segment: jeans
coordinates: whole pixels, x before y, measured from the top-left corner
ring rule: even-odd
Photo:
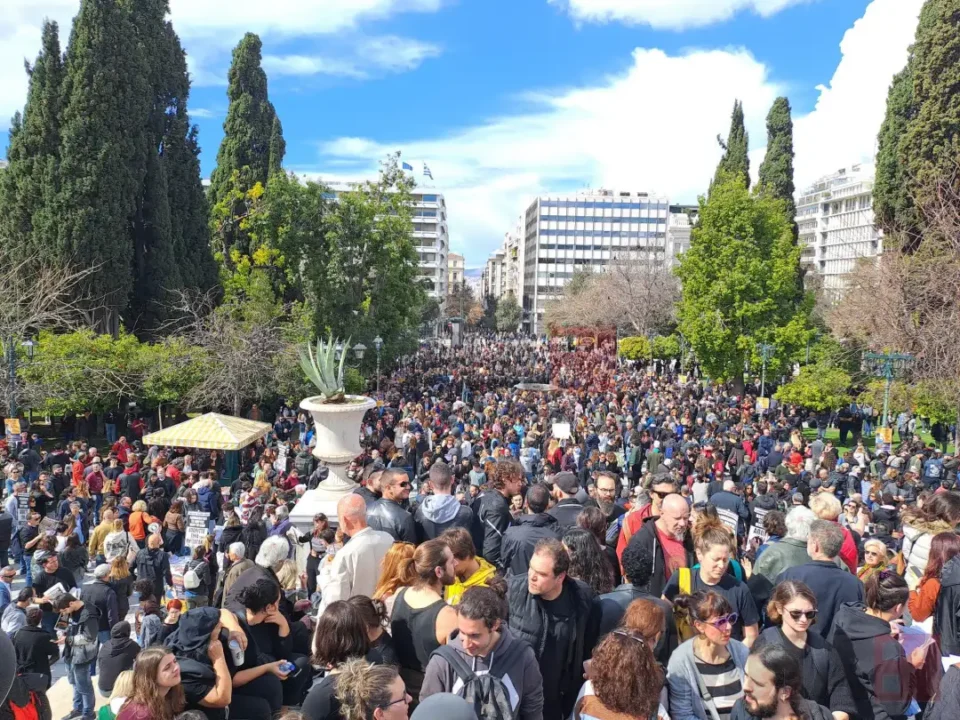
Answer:
[[[32,554],[30,555],[24,553],[21,557],[19,562],[20,566],[20,573],[25,576],[25,587],[32,587]]]
[[[92,495],[94,502],[94,522],[92,527],[98,525],[100,522],[100,513],[103,503],[103,493],[96,493]]]
[[[0,550],[0,568],[5,567],[9,565],[9,550]]]
[[[101,646],[110,640],[110,630],[98,630],[98,641]],[[96,676],[96,658],[90,663],[90,672],[91,676]]]
[[[67,660],[66,665],[68,682],[74,687],[73,704],[73,711],[82,713],[85,718],[93,718],[96,699],[90,671],[89,663],[75,665]]]
[[[105,430],[108,444],[112,445],[117,442],[118,438],[117,433],[117,428],[116,424],[105,424]]]

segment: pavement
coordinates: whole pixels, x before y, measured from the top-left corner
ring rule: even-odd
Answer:
[[[67,680],[65,663],[61,658],[52,667],[52,685],[47,694],[52,710],[52,720],[58,720],[69,714],[73,708],[73,689]],[[135,611],[138,607],[136,593],[130,599],[130,611],[126,617],[133,627]],[[96,706],[97,710],[108,702],[108,698],[102,696],[97,687],[96,678],[94,678],[93,686],[96,694]],[[14,581],[12,596],[15,598],[21,588],[25,587],[25,579],[19,575]],[[91,584],[94,580],[92,572],[88,572],[84,580],[83,586]]]

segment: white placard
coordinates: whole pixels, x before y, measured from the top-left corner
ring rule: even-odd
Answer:
[[[569,439],[571,436],[571,429],[569,423],[553,423],[552,428],[552,433],[553,437],[560,440]]]
[[[195,548],[201,545],[208,533],[210,513],[206,512],[195,512],[187,512],[187,520],[185,538],[185,545],[189,548]]]

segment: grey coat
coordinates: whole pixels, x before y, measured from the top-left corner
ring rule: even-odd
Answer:
[[[714,720],[708,708],[704,705],[699,688],[698,674],[694,654],[694,637],[680,645],[671,656],[667,669],[667,681],[669,692],[670,715],[672,720]],[[739,641],[731,639],[727,647],[736,666],[742,673],[750,650]]]

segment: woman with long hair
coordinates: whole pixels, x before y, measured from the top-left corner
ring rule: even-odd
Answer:
[[[571,528],[563,535],[563,543],[571,559],[568,576],[585,582],[597,596],[610,592],[614,586],[613,575],[603,554],[600,550],[595,538],[589,531],[579,528]]]
[[[392,615],[393,607],[397,592],[400,588],[412,586],[416,580],[411,562],[417,547],[411,543],[401,542],[396,542],[390,548],[384,558],[381,570],[380,578],[371,599],[382,601],[386,609],[388,620]]]
[[[130,610],[130,598],[132,594],[133,585],[135,580],[129,569],[129,565],[125,555],[121,555],[114,558],[110,565],[110,573],[107,579],[113,588],[117,596],[118,616],[121,620],[125,619]]]
[[[81,542],[80,538],[75,534],[71,534],[66,539],[66,544],[63,550],[60,554],[60,565],[65,569],[72,573],[75,579],[76,587],[82,587],[86,569],[89,561],[87,549]]]
[[[743,692],[744,667],[750,650],[731,635],[737,622],[737,614],[724,596],[714,591],[699,592],[677,597],[675,605],[689,615],[690,622],[697,634],[680,645],[670,657],[667,675],[671,717],[679,720],[728,718],[732,708]]]
[[[242,530],[240,536],[240,541],[247,547],[247,557],[252,558],[256,558],[260,548],[268,536],[266,527],[263,522],[263,509],[258,505],[250,514],[247,524]]]
[[[185,524],[182,500],[175,500],[171,505],[169,510],[164,517],[163,527],[164,550],[175,555],[179,555],[182,547],[185,534]]]
[[[841,606],[835,615],[827,640],[845,661],[845,669],[857,711],[850,716],[858,719],[887,718],[891,720],[906,720],[915,697],[922,700],[922,689],[917,687],[921,669],[925,662],[929,646],[916,647],[907,657],[904,649],[891,629],[902,616],[907,606],[909,592],[906,581],[894,572],[885,570],[871,576],[864,585],[865,605],[846,604]]]
[[[133,690],[117,716],[117,720],[171,720],[182,711],[185,705],[185,696],[180,680],[180,669],[176,658],[171,651],[163,647],[148,647],[137,656],[134,669]]]
[[[337,698],[341,706],[341,720],[407,720],[412,700],[397,669],[393,666],[373,665],[362,659],[350,661],[342,667],[337,685]]]
[[[944,568],[950,560],[960,554],[960,537],[953,532],[944,532],[934,536],[930,545],[929,558],[917,588],[911,591],[908,602],[908,608],[914,621],[921,622],[934,615],[941,593]]]
[[[576,526],[590,532],[596,540],[598,547],[606,560],[615,586],[621,583],[620,562],[615,547],[607,544],[606,537],[609,525],[606,514],[598,507],[587,507],[576,517]],[[522,508],[523,498],[519,495],[513,499],[520,498]]]
[[[118,675],[110,695],[108,703],[100,708],[97,715],[97,720],[114,720],[129,696],[133,693],[133,688],[134,670],[125,670]]]
[[[835,649],[825,641],[820,633],[812,630],[817,618],[817,599],[810,588],[800,581],[787,580],[777,585],[767,606],[767,617],[772,626],[762,632],[754,645],[754,649],[767,645],[777,645],[782,647],[799,662],[802,668],[802,693],[805,698],[832,709],[837,720],[845,720],[856,712],[842,660]]]
[[[620,628],[606,635],[594,649],[587,680],[576,703],[573,714],[573,720],[649,720],[659,715],[660,697],[664,682],[664,672],[655,659],[650,645],[644,637],[625,628]]]
[[[312,663],[325,671],[323,679],[313,685],[302,706],[302,712],[312,720],[339,720],[341,710],[338,698],[338,680],[342,667],[350,661],[364,658],[369,650],[368,632],[360,610],[347,601],[335,601],[326,608],[319,618],[314,634]]]
[[[940,533],[953,532],[960,522],[960,495],[949,492],[938,494],[921,508],[908,506],[902,512],[903,547],[902,552],[905,568],[905,576],[909,589],[916,589],[924,573],[929,557],[933,537]]]
[[[681,568],[673,572],[663,591],[663,599],[673,602],[678,596],[700,592],[713,591],[724,597],[733,608],[733,622],[732,637],[736,640],[742,640],[749,648],[758,634],[759,613],[752,595],[746,584],[729,573],[732,556],[736,548],[734,537],[731,530],[717,520],[699,517],[694,537],[697,562],[693,569]]]
[[[366,628],[369,644],[369,649],[366,655],[367,660],[376,664],[398,665],[399,661],[390,635],[386,630],[390,622],[387,616],[385,605],[382,601],[372,599],[362,595],[358,595],[350,598],[347,602],[359,611]]]

